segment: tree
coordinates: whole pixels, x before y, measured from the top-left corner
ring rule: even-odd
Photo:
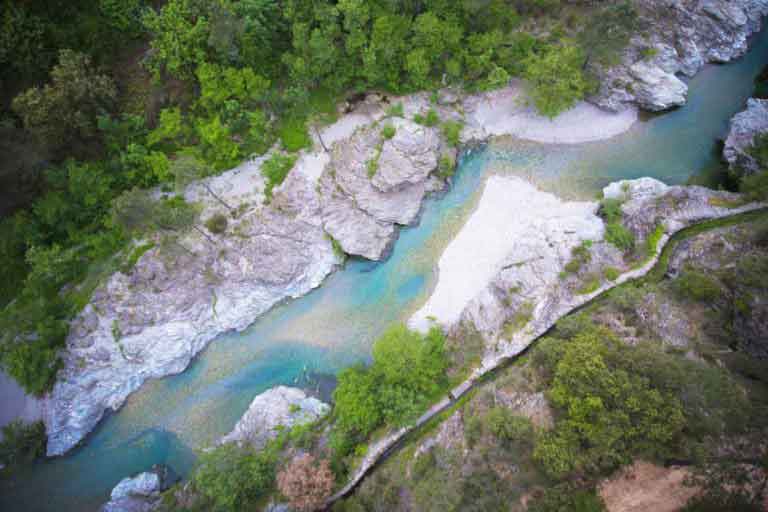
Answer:
[[[203,452],[198,460],[198,466],[193,480],[195,489],[212,502],[214,511],[238,511],[252,509],[258,500],[268,494],[274,486],[275,472],[275,456],[271,451],[265,450],[257,453],[252,448],[239,448],[236,443],[228,443],[207,451]]]
[[[47,441],[45,427],[42,421],[39,421],[25,425],[21,420],[15,420],[2,427],[2,441],[0,441],[0,463],[9,466],[17,465],[31,462],[45,455],[46,445]]]
[[[194,71],[198,64],[204,61],[209,33],[209,21],[202,7],[205,3],[194,0],[170,0],[158,11],[149,9],[143,17],[143,23],[147,31],[152,34],[151,49],[146,62],[148,69],[152,72],[156,79],[160,78],[163,72],[182,79],[191,79],[194,75]]]
[[[310,454],[303,454],[293,459],[287,467],[277,475],[277,481],[280,492],[288,498],[292,508],[299,511],[310,512],[321,508],[326,499],[330,496],[334,485],[334,477],[327,460],[318,461]]]
[[[541,51],[528,57],[525,62],[525,69],[523,75],[529,87],[529,93],[536,107],[540,113],[548,117],[553,118],[561,112],[570,108],[586,94],[588,84],[582,72],[583,57],[580,50],[576,46],[566,43],[561,45],[550,45]]]
[[[116,95],[116,88],[111,78],[94,70],[89,56],[69,50],[62,50],[59,54],[59,61],[51,72],[51,82],[42,88],[34,87],[17,96],[12,103],[12,110],[20,116],[25,128],[43,143],[53,148],[59,148],[77,139],[84,140],[94,136],[96,132],[96,123],[98,116],[106,113],[111,107]]]
[[[585,66],[589,61],[593,60],[603,65],[614,65],[618,63],[621,52],[627,45],[632,34],[637,31],[637,13],[631,3],[625,2],[606,6],[589,18],[584,28],[578,37],[579,44],[586,54]]]

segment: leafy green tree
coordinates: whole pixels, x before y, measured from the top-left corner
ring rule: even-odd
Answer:
[[[7,466],[14,466],[31,462],[45,455],[47,440],[45,426],[41,420],[30,424],[25,424],[20,420],[15,420],[10,423],[2,427],[2,441],[0,441],[0,463]]]
[[[523,75],[529,87],[529,93],[536,107],[540,113],[548,117],[553,118],[563,111],[569,109],[579,100],[583,98],[589,86],[582,72],[583,57],[579,48],[568,43],[560,45],[549,45],[540,52],[532,55],[525,62],[525,70]]]
[[[213,511],[235,511],[252,509],[260,499],[268,495],[275,485],[275,455],[269,450],[257,452],[250,448],[240,448],[234,443],[228,443],[208,451],[202,452],[193,478],[194,488],[213,503]]]
[[[112,27],[122,32],[135,36],[139,34],[142,28],[141,19],[141,14],[143,6],[142,0],[99,0],[99,8]]]
[[[637,31],[638,27],[637,13],[631,3],[624,2],[602,7],[599,12],[589,16],[586,24],[578,36],[578,41],[585,54],[588,61],[594,61],[603,65],[614,65],[618,63],[621,52],[627,45],[631,35]]]
[[[224,67],[209,63],[202,63],[197,69],[196,74],[201,87],[200,103],[209,110],[219,110],[227,100],[235,100],[246,106],[253,106],[264,99],[270,85],[270,81],[258,75],[250,68],[239,69],[231,67]]]
[[[144,14],[143,21],[145,29],[153,36],[150,43],[151,51],[145,64],[158,80],[164,71],[172,76],[184,79],[192,78],[197,65],[205,60],[207,43],[209,35],[209,21],[203,8],[204,3],[196,0],[170,0],[158,11],[150,9]]]
[[[609,356],[611,346],[619,343],[607,331],[593,330],[578,335],[568,343],[556,367],[551,387],[548,392],[552,405],[564,413],[553,430],[544,433],[537,439],[534,455],[549,475],[559,478],[574,472],[593,475],[612,470],[628,462],[636,455],[654,456],[662,452],[684,427],[685,419],[680,401],[671,393],[655,388],[648,378],[628,371],[620,366],[611,366]]]
[[[407,53],[408,45],[408,35],[410,31],[410,20],[404,16],[392,15],[383,15],[374,20],[369,43],[363,54],[363,72],[368,83],[372,86],[382,86],[396,92],[403,90],[402,76],[405,63],[403,56]]]
[[[156,127],[147,135],[147,143],[150,147],[162,144],[167,144],[172,147],[179,143],[183,143],[187,138],[189,134],[189,130],[179,107],[175,107],[163,109],[160,113],[159,121]]]
[[[11,78],[11,72],[20,75],[28,75],[45,68],[48,60],[43,52],[45,44],[45,27],[42,18],[30,13],[27,7],[21,3],[10,0],[5,0],[0,7],[1,12],[0,19],[0,78],[6,79]]]
[[[51,82],[42,88],[34,87],[14,98],[12,105],[14,112],[20,116],[26,129],[42,142],[54,148],[60,148],[76,139],[83,140],[95,136],[97,117],[110,109],[116,96],[116,88],[111,78],[95,71],[88,56],[71,50],[61,50],[58,63],[51,71]]]
[[[237,143],[233,140],[229,129],[226,125],[222,123],[219,116],[215,116],[208,120],[200,120],[197,124],[197,132],[200,139],[200,143],[202,154],[205,160],[217,170],[224,170],[236,166],[239,162],[241,155],[240,149]]]

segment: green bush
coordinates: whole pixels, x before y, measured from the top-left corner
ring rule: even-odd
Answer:
[[[583,240],[580,244],[572,249],[572,258],[566,264],[564,268],[565,272],[568,273],[574,274],[579,272],[583,266],[591,262],[591,254],[590,250],[592,245],[592,240]]]
[[[617,248],[625,252],[629,252],[634,248],[635,242],[634,235],[626,228],[622,224],[616,223],[611,223],[606,226],[605,239]]]
[[[607,267],[603,269],[603,276],[609,281],[615,281],[621,275],[621,271],[614,267]]]
[[[339,430],[348,433],[347,439],[364,438],[382,424],[401,426],[415,419],[445,386],[448,361],[445,351],[445,337],[439,329],[433,328],[424,336],[409,330],[404,325],[396,325],[389,329],[373,344],[373,361],[370,367],[357,366],[344,370],[339,374],[337,387],[334,393],[334,412]],[[349,441],[344,441],[345,450],[351,448]]]
[[[404,111],[402,103],[398,103],[391,105],[387,108],[386,112],[388,116],[395,117],[404,117]]]
[[[455,147],[459,145],[460,141],[460,137],[461,131],[463,127],[462,123],[455,121],[447,121],[442,124],[442,130],[443,134],[447,141],[450,146]]]
[[[302,149],[312,147],[312,141],[307,129],[306,122],[303,118],[294,117],[283,120],[278,129],[278,135],[282,143],[284,149],[289,152],[296,152]]]
[[[684,269],[678,277],[673,280],[672,285],[675,292],[682,299],[692,300],[696,301],[709,302],[719,298],[722,292],[719,285],[702,272],[691,269]]]
[[[623,201],[618,199],[603,199],[600,203],[598,212],[601,217],[603,217],[608,224],[616,223],[620,223],[622,219],[622,208]]]
[[[392,125],[390,124],[386,124],[382,129],[382,135],[384,139],[388,140],[393,138],[396,132],[396,128]]]
[[[45,427],[42,421],[24,425],[20,420],[15,420],[2,428],[3,438],[0,442],[0,463],[9,467],[29,463],[41,457],[45,456],[46,450],[47,439]]]
[[[286,155],[279,153],[275,153],[266,161],[262,164],[261,171],[266,180],[264,193],[266,202],[270,202],[272,198],[272,192],[274,187],[280,185],[293,167],[295,160],[295,156]]]
[[[220,213],[216,213],[206,220],[205,223],[206,228],[212,233],[217,234],[221,234],[225,232],[227,228],[228,224],[228,220],[226,215]]]
[[[234,443],[227,443],[211,450],[202,452],[198,460],[193,479],[194,488],[213,504],[213,510],[230,511],[253,509],[259,501],[273,491],[275,484],[275,475],[276,455],[271,447],[257,453],[251,448],[241,448]]]
[[[438,174],[441,178],[445,179],[449,179],[454,175],[456,168],[456,164],[454,159],[451,155],[445,154],[440,157],[438,168]]]
[[[414,115],[413,121],[417,123],[428,127],[432,127],[437,125],[440,121],[438,113],[433,109],[429,109],[426,115],[418,114]]]
[[[531,422],[528,418],[516,415],[509,409],[497,406],[489,410],[486,416],[489,431],[504,444],[521,443],[526,444],[533,441],[533,426]]]

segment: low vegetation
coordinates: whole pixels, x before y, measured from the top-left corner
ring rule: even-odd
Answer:
[[[46,450],[47,438],[44,424],[40,421],[26,425],[18,419],[2,427],[2,441],[0,441],[0,464],[10,468],[21,465],[30,463],[39,458],[45,456]]]

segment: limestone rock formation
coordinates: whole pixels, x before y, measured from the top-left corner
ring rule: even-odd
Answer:
[[[768,0],[677,0],[670,2],[659,0],[642,0],[636,3],[642,24],[652,28],[631,38],[629,47],[624,50],[621,65],[597,69],[602,88],[591,100],[601,107],[618,112],[632,103],[649,110],[660,111],[683,103],[687,86],[674,75],[693,76],[707,62],[727,62],[744,54],[747,49],[747,38],[760,29],[763,17],[768,11]]]
[[[729,164],[731,170],[741,170],[746,173],[753,173],[758,171],[759,167],[754,157],[748,154],[747,150],[752,144],[756,135],[768,132],[768,100],[749,98],[746,110],[738,113],[731,119],[729,132],[723,148],[723,156]]]
[[[251,403],[249,407],[230,433],[221,438],[220,443],[236,442],[240,444],[249,444],[258,449],[263,447],[269,440],[277,436],[280,428],[288,428],[317,420],[330,410],[330,406],[313,397],[309,397],[300,389],[283,386],[279,386],[270,389],[256,396]]]
[[[160,493],[169,487],[175,478],[167,467],[158,466],[149,471],[121,480],[112,490],[109,501],[101,508],[101,512],[148,512],[155,509],[160,500]]]

